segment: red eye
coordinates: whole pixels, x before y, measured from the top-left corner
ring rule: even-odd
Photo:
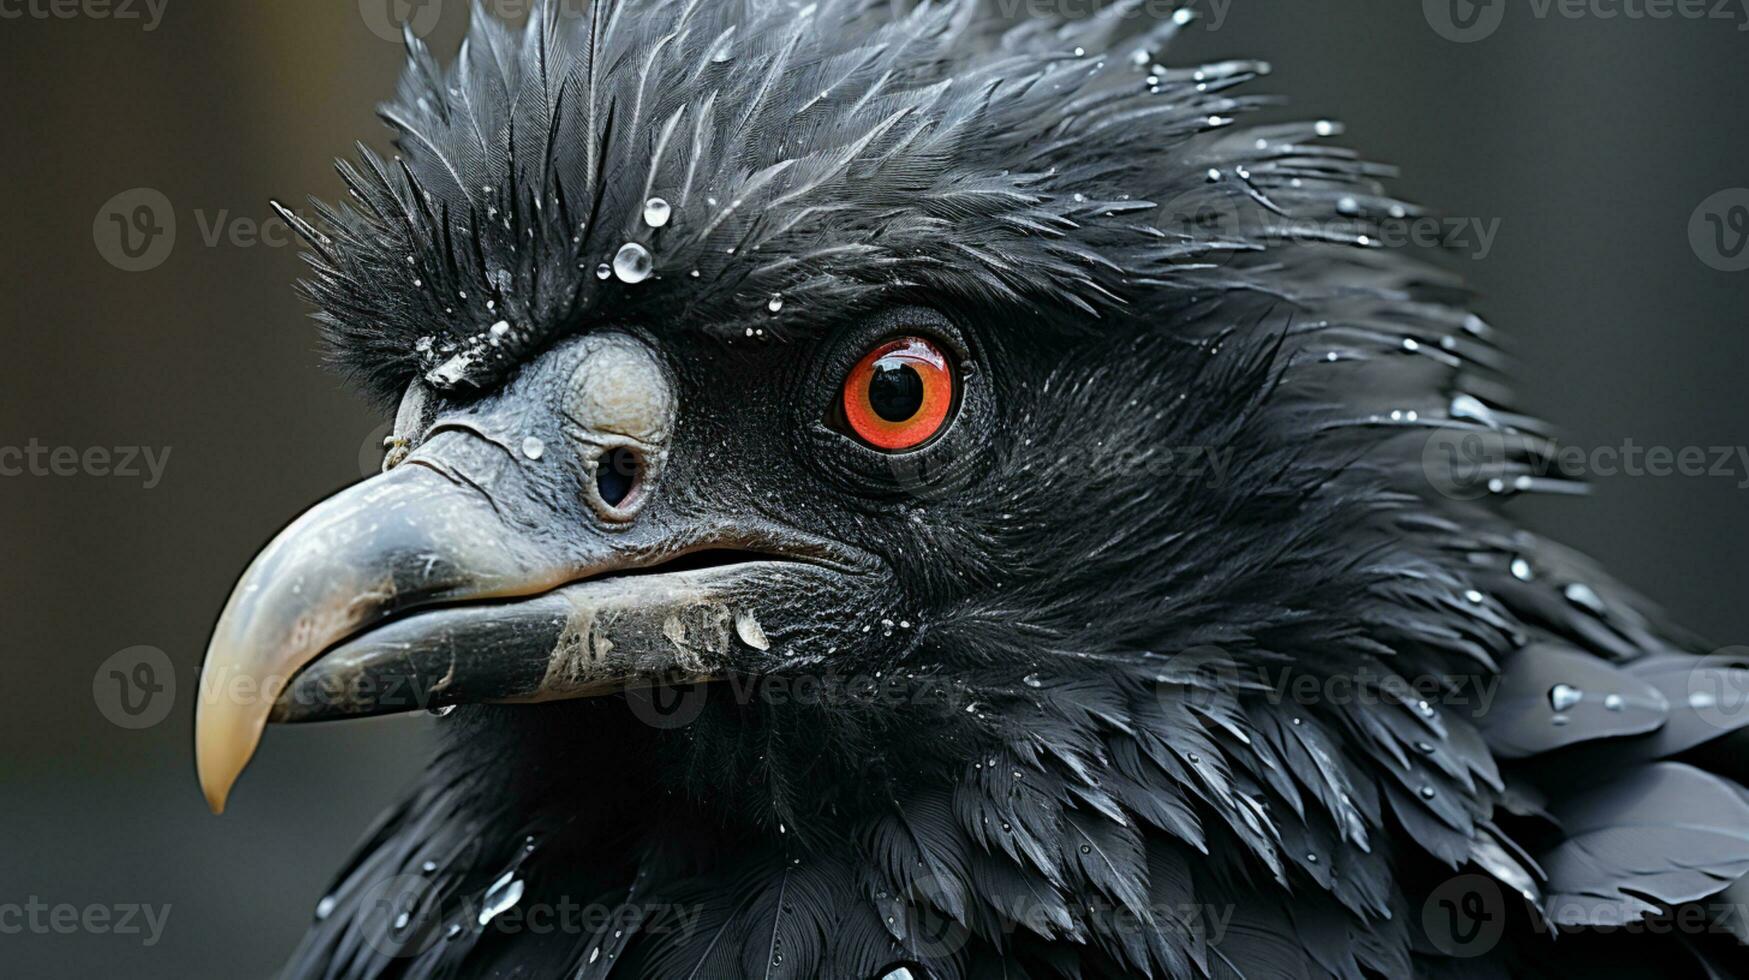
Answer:
[[[843,385],[842,406],[845,420],[856,437],[876,448],[889,451],[912,449],[934,437],[944,426],[956,398],[956,380],[947,355],[934,344],[920,337],[908,336],[881,343],[861,359],[850,371]]]

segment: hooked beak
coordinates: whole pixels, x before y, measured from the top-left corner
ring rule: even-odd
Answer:
[[[820,631],[819,609],[843,593],[856,561],[831,544],[758,521],[728,518],[607,525],[569,506],[606,456],[571,410],[564,415],[580,464],[567,465],[547,452],[544,465],[510,451],[490,420],[432,427],[434,434],[397,468],[354,485],[312,508],[280,533],[249,565],[218,618],[203,667],[196,716],[196,764],[206,800],[216,814],[256,749],[266,724],[366,716],[483,702],[530,702],[591,696],[645,684],[713,679]],[[638,445],[653,457],[666,453],[648,440]],[[565,445],[566,434],[554,429],[550,445]],[[529,412],[519,406],[514,420],[526,426]]]

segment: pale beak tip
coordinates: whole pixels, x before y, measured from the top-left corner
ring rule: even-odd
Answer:
[[[197,775],[208,806],[215,815],[223,813],[230,791],[258,747],[267,714],[266,710],[245,710],[233,705],[203,703],[196,709],[195,750]]]

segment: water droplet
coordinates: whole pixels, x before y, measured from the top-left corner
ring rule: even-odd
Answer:
[[[1200,758],[1198,754],[1193,752],[1194,753],[1188,753],[1186,759],[1193,765],[1200,764]]]
[[[1419,753],[1431,755],[1435,751],[1435,747],[1431,743],[1424,741],[1418,741],[1413,745]]]
[[[1548,701],[1555,712],[1564,712],[1580,702],[1583,695],[1581,690],[1571,685],[1563,683],[1557,683],[1548,690]]]
[[[1624,701],[1620,694],[1611,693],[1606,696],[1603,703],[1606,710],[1613,712],[1621,712],[1624,708]]]
[[[336,896],[331,895],[323,897],[318,903],[315,909],[315,916],[318,921],[326,919],[332,912],[336,906],[337,902]]]
[[[1529,581],[1534,577],[1534,573],[1528,561],[1521,557],[1513,559],[1510,565],[1510,572],[1516,578],[1522,581]]]
[[[668,223],[673,209],[665,199],[658,197],[652,197],[646,201],[643,212],[643,221],[652,228],[659,228],[664,226]]]
[[[422,863],[421,868],[422,873],[428,875],[436,871],[438,866],[435,861],[428,860]]]
[[[514,877],[515,871],[508,871],[493,883],[484,896],[477,920],[479,926],[485,926],[494,918],[514,906],[523,895],[524,885],[522,881]]]
[[[531,460],[539,460],[544,455],[544,442],[539,438],[530,434],[522,442],[522,451],[525,457]]]
[[[1330,120],[1318,120],[1314,126],[1314,132],[1321,137],[1328,137],[1334,135],[1338,130],[1337,124]]]
[[[1090,845],[1086,844],[1082,844],[1079,849],[1082,854],[1091,854],[1091,849]]]
[[[1425,800],[1431,800],[1437,795],[1437,791],[1432,786],[1424,785],[1419,790],[1420,797]]]
[[[610,278],[612,274],[612,268],[605,262],[598,265],[596,269],[596,277],[603,280]]]
[[[1480,591],[1472,589],[1464,593],[1465,599],[1472,604],[1478,604],[1482,603],[1484,598]]]
[[[784,304],[784,300],[780,294],[773,294],[767,304],[768,311],[775,314],[781,311]]]
[[[1575,582],[1569,584],[1564,588],[1563,593],[1568,600],[1593,612],[1601,614],[1604,610],[1603,603],[1593,589],[1582,583]]]
[[[1361,209],[1358,200],[1352,196],[1344,196],[1338,200],[1336,207],[1339,213],[1346,216],[1355,216],[1361,214]]]
[[[490,334],[496,338],[501,338],[507,335],[511,329],[509,323],[503,320],[499,320],[491,325],[489,329]]]
[[[1028,687],[1037,689],[1043,687],[1039,674],[1035,673],[1027,674],[1023,679],[1023,683]]]
[[[1310,864],[1315,864],[1319,863],[1319,857],[1314,853],[1307,853],[1305,856],[1305,860]]]
[[[436,717],[441,718],[446,717],[455,711],[457,705],[451,704],[449,705],[435,706],[429,709],[429,714]]]
[[[653,268],[652,256],[643,245],[633,242],[628,242],[620,247],[614,258],[612,267],[614,275],[621,281],[630,284],[642,282],[650,276]]]

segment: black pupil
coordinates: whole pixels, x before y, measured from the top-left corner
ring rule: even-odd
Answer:
[[[874,365],[874,373],[869,383],[868,398],[870,406],[879,417],[886,421],[896,423],[912,418],[921,409],[924,398],[924,382],[917,370],[909,364],[899,360],[881,360]]]

